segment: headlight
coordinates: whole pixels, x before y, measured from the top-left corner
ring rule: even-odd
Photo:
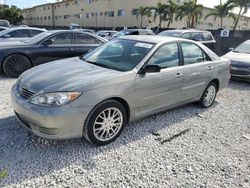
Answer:
[[[73,101],[78,98],[81,94],[80,92],[59,92],[57,93],[51,93],[43,94],[33,97],[30,102],[33,104],[44,106],[61,106],[69,103]]]

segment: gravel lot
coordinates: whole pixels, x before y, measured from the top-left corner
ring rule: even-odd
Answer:
[[[242,135],[250,134],[250,84],[239,82],[231,82],[228,87],[220,92],[214,106],[205,110],[194,104],[187,105],[128,125],[118,140],[109,145],[101,147],[92,146],[82,139],[63,141],[50,141],[39,138],[25,130],[16,120],[12,110],[10,98],[10,90],[15,80],[0,75],[0,187],[120,187],[214,187],[223,187],[227,188],[240,187],[250,188],[250,141]],[[178,137],[166,142],[160,143],[183,130],[187,130]]]

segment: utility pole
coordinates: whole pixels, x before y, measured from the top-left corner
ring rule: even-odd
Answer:
[[[83,27],[83,13],[84,9],[81,9],[81,14],[82,12],[81,16],[82,20],[82,29]]]

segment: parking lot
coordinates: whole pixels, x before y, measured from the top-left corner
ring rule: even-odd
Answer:
[[[29,187],[127,187],[230,187],[250,187],[250,142],[249,138],[250,128],[250,84],[242,82],[231,81],[228,87],[220,92],[214,105],[208,109],[201,109],[197,104],[192,104],[150,117],[128,125],[116,141],[103,147],[97,147],[88,143],[83,139],[77,139],[65,141],[49,141],[35,136],[22,127],[15,119],[10,98],[10,90],[16,79],[8,78],[0,74],[0,81],[0,170],[1,174],[0,181],[0,187],[8,186]]]

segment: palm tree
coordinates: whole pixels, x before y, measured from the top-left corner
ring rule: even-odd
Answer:
[[[159,18],[159,23],[156,33],[158,33],[160,28],[162,27],[162,22],[164,21],[168,21],[169,19],[170,9],[170,5],[161,3],[162,2],[158,2],[157,6],[155,7],[149,7],[148,9],[153,12],[154,16],[154,22],[158,16]]]
[[[169,28],[171,23],[173,22],[175,14],[177,11],[179,6],[175,3],[171,1],[169,1],[169,17],[168,21],[167,28]]]
[[[186,2],[178,8],[177,13],[176,20],[181,20],[185,17],[187,17],[187,27],[189,27],[193,28],[195,24],[202,15],[203,5],[197,4],[197,0],[193,0],[193,1]]]
[[[140,26],[142,29],[143,21],[144,16],[150,17],[151,16],[151,12],[148,7],[144,7],[140,6],[139,8],[134,8],[131,12],[131,14],[136,16],[137,20],[140,15],[141,19],[140,22]]]
[[[229,0],[227,1],[235,7],[238,7],[239,8],[239,12],[237,16],[233,30],[236,30],[239,20],[240,16],[241,16],[247,13],[248,9],[250,6],[250,0]]]
[[[214,20],[216,20],[219,16],[220,20],[220,26],[222,29],[223,25],[223,18],[228,17],[233,18],[235,21],[235,16],[234,14],[230,12],[234,7],[233,5],[227,2],[226,3],[215,6],[213,10],[207,15],[206,15],[205,19],[206,19],[211,16],[214,16]]]

